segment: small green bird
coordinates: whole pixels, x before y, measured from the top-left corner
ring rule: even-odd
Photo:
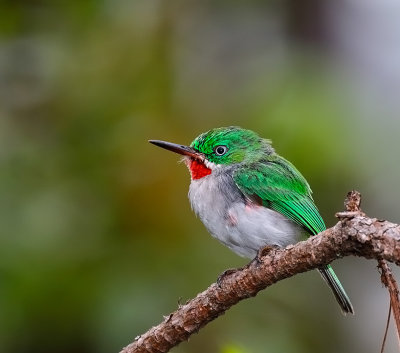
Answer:
[[[200,135],[188,146],[180,145],[158,140],[149,140],[150,143],[182,155],[191,173],[191,182],[189,190],[189,197],[192,208],[212,235],[240,256],[254,258],[260,248],[267,246],[285,247],[327,229],[311,196],[312,192],[306,180],[292,164],[276,153],[271,145],[271,141],[260,137],[253,131],[232,126],[213,129]],[[332,290],[344,314],[354,312],[351,302],[339,280],[329,264],[318,270]]]

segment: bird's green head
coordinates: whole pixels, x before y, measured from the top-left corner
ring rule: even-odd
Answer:
[[[258,136],[255,132],[234,126],[212,129],[200,135],[188,146],[180,145],[168,142],[155,140],[148,141],[158,146],[186,156],[185,161],[189,168],[193,179],[199,179],[212,173],[213,169],[219,169],[220,166],[227,166],[245,162],[252,162],[264,156],[274,153],[271,142]]]
[[[273,151],[269,140],[262,139],[253,131],[234,126],[212,129],[200,135],[191,143],[190,147],[204,156],[206,160],[214,164],[219,164],[228,165],[242,162],[246,160],[250,161],[261,154],[270,153]]]

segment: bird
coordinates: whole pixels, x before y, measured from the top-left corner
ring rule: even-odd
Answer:
[[[277,247],[282,248],[318,234],[327,228],[313,200],[311,188],[306,180],[293,164],[279,155],[272,146],[271,140],[260,137],[256,132],[236,126],[213,128],[199,135],[189,146],[158,140],[148,140],[152,144],[181,155],[190,172],[191,178],[188,195],[192,209],[202,222],[210,234],[240,256],[253,259],[257,256],[259,250],[265,247]],[[319,273],[331,289],[344,314],[354,314],[353,306],[341,283],[329,264],[318,268]]]

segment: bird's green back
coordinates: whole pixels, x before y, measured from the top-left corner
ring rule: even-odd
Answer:
[[[317,234],[325,229],[325,225],[313,201],[311,194],[311,190],[306,180],[292,164],[277,154],[274,154],[237,169],[234,174],[234,180],[241,191],[246,195],[251,198],[255,196],[262,201],[263,206],[270,208],[284,215],[303,227],[311,234]]]

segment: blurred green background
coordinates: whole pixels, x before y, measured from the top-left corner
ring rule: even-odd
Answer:
[[[226,269],[247,263],[210,237],[191,211],[187,198],[190,177],[176,156],[146,143],[149,138],[188,144],[201,132],[217,126],[239,125],[272,139],[277,151],[295,164],[312,185],[315,200],[328,226],[335,224],[334,213],[342,209],[346,192],[354,188],[363,192],[363,208],[369,215],[400,222],[398,209],[400,78],[400,10],[395,2],[342,0],[333,4],[316,0],[256,1],[103,0],[35,1],[0,1],[0,351],[10,353],[55,352],[97,353],[116,352],[187,300],[203,290]],[[388,310],[387,292],[381,287],[375,262],[347,257],[333,264],[355,305],[356,317],[343,317],[332,295],[315,271],[287,279],[236,306],[173,351],[190,353],[319,352],[379,352]],[[396,347],[396,336],[391,328],[387,352]]]

